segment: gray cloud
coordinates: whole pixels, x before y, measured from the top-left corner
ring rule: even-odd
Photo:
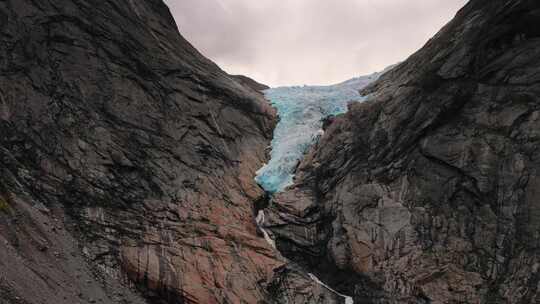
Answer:
[[[380,70],[389,65],[405,59],[418,49],[455,15],[468,0],[289,0],[285,1],[269,0],[166,0],[175,18],[181,33],[204,54],[230,73],[247,75],[270,85],[323,84],[332,84],[357,76]]]

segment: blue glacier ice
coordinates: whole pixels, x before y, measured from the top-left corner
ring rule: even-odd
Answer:
[[[335,115],[346,112],[348,103],[363,101],[364,97],[360,96],[358,91],[378,78],[383,73],[375,73],[370,75],[355,78],[336,85],[326,86],[300,86],[272,88],[265,91],[265,95],[277,110],[280,120],[274,132],[271,155],[269,162],[257,172],[256,180],[266,191],[273,193],[281,191],[293,183],[294,170],[302,156],[322,132],[323,119],[331,115]]]

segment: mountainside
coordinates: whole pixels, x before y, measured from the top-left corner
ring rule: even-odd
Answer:
[[[232,78],[241,84],[256,91],[261,92],[265,90],[271,88],[268,86],[260,83],[246,76],[242,75],[230,75]]]
[[[286,151],[274,146],[277,165],[269,161],[267,153],[277,121],[276,112],[260,92],[269,88],[244,76],[230,76],[204,57],[181,36],[163,0],[3,0],[0,9],[0,304],[168,303],[333,304],[458,304],[540,304],[540,13],[538,0],[471,0],[463,10],[417,53],[376,79],[360,78],[332,87],[280,88],[267,91],[283,119],[293,118],[284,130],[276,129],[274,143],[285,143]],[[268,177],[272,187],[267,194],[255,181],[256,172],[267,162],[276,169]],[[283,183],[273,183],[275,177],[284,172]],[[325,116],[344,112],[349,112],[321,121]],[[365,101],[347,104],[348,99]]]
[[[0,272],[0,303],[256,303],[265,297],[265,283],[274,269],[282,264],[271,247],[257,234],[252,205],[263,197],[264,192],[254,181],[255,171],[262,166],[276,120],[275,112],[258,92],[237,82],[200,54],[180,36],[167,7],[159,0],[134,1],[128,0],[9,0],[0,2]]]
[[[303,265],[339,291],[354,296],[355,303],[537,303],[540,299],[538,287],[540,282],[540,195],[540,72],[540,2],[532,0],[471,0],[458,15],[419,51],[362,91],[369,96],[368,101],[351,105],[348,113],[336,117],[320,140],[309,152],[297,168],[295,184],[284,192],[276,194],[266,213],[264,227],[271,230],[278,249],[287,257]]]

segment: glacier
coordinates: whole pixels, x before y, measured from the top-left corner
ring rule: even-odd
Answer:
[[[385,71],[365,76],[358,77],[335,85],[325,86],[297,86],[272,88],[265,91],[265,96],[277,110],[279,117],[279,121],[274,132],[274,137],[271,144],[270,161],[257,171],[256,181],[269,193],[280,192],[293,183],[294,173],[296,166],[306,151],[317,139],[322,133],[323,119],[329,116],[345,113],[349,102],[360,102],[366,99],[358,93],[361,89],[377,79]]]

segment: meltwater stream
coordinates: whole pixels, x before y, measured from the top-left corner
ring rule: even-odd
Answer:
[[[349,102],[364,101],[358,91],[378,78],[383,73],[375,73],[368,76],[359,77],[333,86],[302,86],[273,88],[265,91],[265,95],[277,110],[280,120],[275,129],[270,161],[257,172],[256,180],[268,193],[275,193],[283,190],[293,183],[294,171],[298,163],[306,151],[322,133],[323,119],[331,115],[335,115],[346,112]],[[256,220],[258,226],[267,242],[275,249],[276,245],[269,232],[264,228],[265,216],[264,210],[260,210],[257,215]],[[307,274],[313,281],[345,299],[345,304],[354,304],[353,298],[342,294],[332,289],[311,273]]]

